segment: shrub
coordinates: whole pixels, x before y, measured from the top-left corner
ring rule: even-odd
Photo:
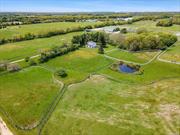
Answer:
[[[67,74],[65,70],[63,69],[62,69],[58,71],[57,72],[56,74],[61,77],[63,78],[67,76]]]
[[[118,27],[114,29],[113,32],[117,32],[120,31],[120,28]]]
[[[104,50],[101,44],[98,49],[98,53],[100,54],[104,54]]]
[[[160,20],[156,25],[156,26],[169,27],[173,25],[173,24],[171,19],[167,20]]]
[[[33,60],[31,59],[29,62],[30,67],[31,66],[34,66],[38,64]]]
[[[8,64],[7,67],[7,71],[11,72],[15,72],[20,70],[20,66],[17,64]]]
[[[123,34],[126,34],[127,33],[127,29],[126,28],[122,28],[120,32]]]
[[[31,57],[26,56],[28,57],[25,57],[25,62],[29,62],[30,58]]]
[[[4,71],[8,69],[7,68],[8,62],[6,61],[1,61],[0,64],[0,71]]]
[[[147,31],[147,29],[143,28],[138,28],[136,31],[137,34],[146,33]]]

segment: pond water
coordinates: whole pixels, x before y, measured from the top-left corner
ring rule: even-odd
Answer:
[[[136,72],[136,69],[133,68],[128,66],[129,65],[124,64],[122,65],[120,65],[119,68],[120,71],[126,73],[132,73]]]

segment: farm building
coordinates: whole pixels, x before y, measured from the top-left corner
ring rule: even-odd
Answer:
[[[90,48],[96,48],[97,46],[97,44],[95,42],[91,41],[90,40],[87,44],[87,47]]]

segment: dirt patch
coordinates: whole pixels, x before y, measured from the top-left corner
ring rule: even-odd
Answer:
[[[6,124],[2,119],[0,116],[0,135],[13,135],[13,134],[9,129]]]
[[[85,81],[82,82],[69,85],[68,88],[74,88],[79,86],[80,84],[85,83],[90,81],[92,83],[96,84],[100,83],[109,82],[108,79],[107,79],[104,77],[100,75],[92,75],[92,77],[91,75],[89,79],[88,77]]]
[[[178,105],[172,104],[162,104],[164,105],[160,105],[159,110],[159,112],[157,114],[162,117],[166,119],[167,121],[171,121],[172,119],[172,115],[178,115],[180,119],[180,107]]]

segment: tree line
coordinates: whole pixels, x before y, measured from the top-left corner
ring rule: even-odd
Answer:
[[[174,25],[172,24],[180,25],[180,16],[173,16],[173,17],[168,19],[164,19],[159,21],[158,22],[156,25],[156,26],[169,27]]]
[[[38,38],[45,38],[58,35],[65,34],[73,32],[77,32],[86,30],[87,29],[98,28],[108,26],[115,25],[119,25],[128,24],[125,22],[121,21],[117,22],[109,21],[110,22],[98,23],[93,25],[83,26],[76,27],[72,28],[69,28],[65,30],[61,30],[49,31],[45,33],[37,34],[28,33],[23,36],[24,35],[18,35],[12,38],[6,39],[4,38],[0,39],[0,45],[7,43],[16,42],[22,41],[35,39]]]
[[[82,27],[81,25],[81,27],[69,28],[66,30],[60,30],[50,31],[45,33],[37,34],[28,33],[24,35],[18,35],[12,38],[7,39],[3,38],[0,39],[0,45],[7,43],[14,42],[29,40],[31,40],[37,38],[44,38],[53,36],[57,35],[66,34],[71,32],[75,32],[82,31],[87,29],[98,28],[108,26],[114,26],[118,25],[131,24],[138,21],[147,20],[153,20],[165,18],[167,18],[170,16],[144,16],[140,17],[135,17],[131,20],[127,21],[115,21],[113,20],[100,23],[94,25],[90,25]],[[125,17],[127,16],[122,16]],[[117,14],[116,16],[118,16]]]

